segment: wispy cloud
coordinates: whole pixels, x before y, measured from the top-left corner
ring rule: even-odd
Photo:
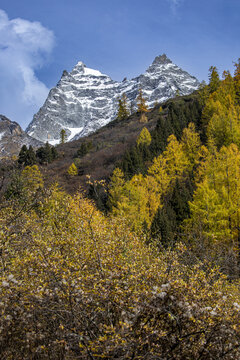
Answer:
[[[177,9],[183,2],[183,0],[167,0],[170,4],[172,12],[175,14],[176,14],[177,10]]]
[[[53,32],[44,27],[40,22],[32,22],[19,18],[10,20],[5,12],[0,9],[0,112],[14,120],[20,122],[24,127],[30,121],[34,112],[36,112],[43,103],[48,93],[48,89],[37,77],[35,72],[46,63],[47,59],[53,48],[54,44],[54,36]]]

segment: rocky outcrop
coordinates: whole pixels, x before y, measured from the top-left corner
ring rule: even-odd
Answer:
[[[24,144],[28,146],[38,147],[42,145],[42,142],[33,138],[24,132],[21,128],[19,124],[10,120],[6,117],[4,115],[0,115],[0,159],[6,158],[11,156],[18,155],[21,148]]]

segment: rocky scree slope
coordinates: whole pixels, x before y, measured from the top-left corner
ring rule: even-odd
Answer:
[[[162,102],[175,96],[177,91],[181,95],[188,95],[198,88],[199,84],[198,80],[184,71],[176,65],[165,55],[157,56],[145,73],[133,79],[129,80],[125,79],[121,82],[114,81],[107,75],[103,74],[99,71],[88,68],[82,62],[78,62],[71,72],[64,71],[61,78],[56,87],[50,90],[48,97],[43,105],[30,123],[26,130],[29,135],[44,142],[47,141],[54,145],[59,143],[61,129],[65,129],[68,141],[78,139],[95,131],[113,120],[116,116],[119,96],[125,93],[129,101],[129,105],[136,109],[136,100],[140,87],[143,91],[143,96],[146,98],[148,107],[153,107],[156,102]]]

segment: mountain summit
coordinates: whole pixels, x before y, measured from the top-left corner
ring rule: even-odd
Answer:
[[[162,54],[164,55],[160,55],[156,57],[155,58],[152,65],[159,64],[165,64],[172,63],[172,61],[165,55],[167,54]]]
[[[164,54],[156,57],[145,73],[133,79],[129,80],[125,79],[121,82],[114,81],[107,75],[103,74],[99,71],[87,67],[83,62],[79,61],[69,74],[65,69],[57,86],[50,90],[49,94],[45,102],[33,119],[25,131],[33,137],[44,142],[48,141],[54,145],[59,142],[61,129],[65,129],[68,139],[68,141],[79,138],[95,131],[108,123],[116,117],[118,102],[118,97],[125,93],[131,105],[136,108],[136,100],[138,91],[141,87],[148,106],[151,107],[157,102],[162,102],[170,98],[175,96],[177,90],[180,96],[189,94],[198,88],[199,84],[198,80],[177,66]]]

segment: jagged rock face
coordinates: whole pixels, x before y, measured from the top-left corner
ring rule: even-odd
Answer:
[[[51,90],[43,106],[35,116],[25,131],[31,136],[44,142],[48,141],[53,144],[59,143],[61,129],[65,129],[69,140],[77,139],[90,133],[105,125],[116,117],[118,103],[117,98],[125,92],[129,101],[135,108],[138,91],[141,88],[146,99],[149,107],[154,106],[155,102],[162,102],[170,98],[175,96],[177,90],[181,96],[189,94],[198,88],[199,84],[198,80],[172,63],[165,54],[157,57],[144,74],[130,80],[125,79],[121,82],[114,81],[108,76],[96,70],[89,69],[81,61],[74,67],[71,73],[64,71],[61,79],[55,88]]]
[[[1,159],[18,154],[21,148],[24,144],[28,146],[32,145],[34,147],[39,147],[43,143],[35,139],[26,134],[17,123],[10,120],[6,117],[0,114],[0,159]]]

